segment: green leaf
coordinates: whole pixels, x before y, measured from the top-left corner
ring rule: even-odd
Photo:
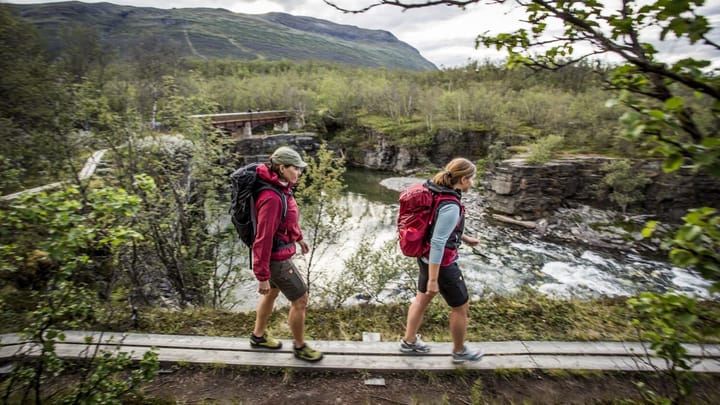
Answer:
[[[674,249],[670,252],[669,256],[672,262],[676,265],[683,268],[688,267],[697,263],[697,257],[690,252],[686,250],[682,249]]]
[[[653,109],[648,111],[648,115],[653,118],[660,120],[664,120],[666,116],[666,114],[664,111],[660,110]]]
[[[657,226],[659,222],[657,221],[648,221],[645,226],[643,230],[641,232],[643,237],[646,238],[650,238],[656,229],[656,225]]]
[[[670,110],[677,110],[683,107],[684,103],[684,98],[675,96],[670,98],[665,101],[665,107]]]
[[[665,158],[663,162],[662,167],[663,171],[667,173],[673,172],[679,169],[683,165],[684,161],[684,156],[677,154],[673,154]]]

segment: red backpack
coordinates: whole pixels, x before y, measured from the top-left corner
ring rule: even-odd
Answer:
[[[443,200],[450,200],[457,201],[457,199],[451,196],[443,194],[435,194],[427,187],[427,183],[416,183],[403,190],[400,194],[399,199],[400,206],[397,221],[400,249],[405,256],[414,257],[421,257],[429,251],[429,235],[437,209],[439,202]]]

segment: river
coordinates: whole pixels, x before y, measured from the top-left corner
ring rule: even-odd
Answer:
[[[508,226],[496,226],[485,220],[483,213],[469,211],[466,232],[482,241],[478,247],[461,246],[459,258],[472,299],[477,299],[490,294],[509,294],[526,286],[554,297],[565,298],[586,298],[602,296],[631,296],[643,291],[663,292],[673,290],[681,293],[706,297],[709,282],[693,272],[675,267],[665,261],[622,252],[599,251],[579,245],[571,245],[547,240],[535,231]],[[396,237],[396,225],[398,188],[418,179],[400,178],[393,174],[352,168],[345,175],[346,190],[340,202],[351,214],[341,237],[313,267],[318,284],[334,279],[344,271],[344,264],[356,251],[361,242],[367,242],[377,249]],[[256,282],[247,282],[236,290],[236,297],[241,300],[235,310],[254,310]],[[469,198],[480,198],[477,193],[471,193],[463,199],[470,208]],[[297,256],[296,263],[302,268],[304,264],[303,257]],[[279,305],[287,303],[281,299]]]

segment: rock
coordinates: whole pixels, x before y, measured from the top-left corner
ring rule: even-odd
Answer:
[[[349,164],[377,170],[386,170],[401,173],[412,173],[423,167],[442,167],[454,157],[462,156],[472,160],[476,160],[487,155],[487,149],[494,139],[493,133],[482,131],[465,131],[461,132],[445,128],[436,131],[430,144],[417,146],[400,142],[372,128],[364,128],[366,141],[361,145],[353,145],[347,156]]]
[[[579,156],[559,159],[540,165],[529,165],[522,159],[509,159],[502,162],[492,169],[487,171],[482,181],[483,197],[491,210],[502,215],[518,217],[524,220],[535,220],[546,217],[563,207],[578,204],[613,210],[618,208],[610,201],[598,198],[595,191],[597,186],[605,175],[602,166],[614,159],[605,157],[589,157]],[[630,206],[630,210],[657,215],[660,220],[677,221],[691,208],[705,206],[720,208],[720,180],[703,173],[693,173],[689,168],[683,168],[674,173],[663,173],[658,160],[639,162],[639,172],[653,181],[645,188],[643,200]]]

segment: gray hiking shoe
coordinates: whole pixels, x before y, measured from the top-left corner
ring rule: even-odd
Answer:
[[[481,351],[476,351],[470,350],[467,346],[463,346],[463,350],[457,353],[453,351],[452,357],[453,363],[458,364],[469,362],[479,361],[483,357],[484,353]]]
[[[400,340],[400,351],[403,353],[426,353],[430,352],[430,347],[422,341],[419,334],[416,334],[415,342],[411,343],[407,342],[403,339]]]

